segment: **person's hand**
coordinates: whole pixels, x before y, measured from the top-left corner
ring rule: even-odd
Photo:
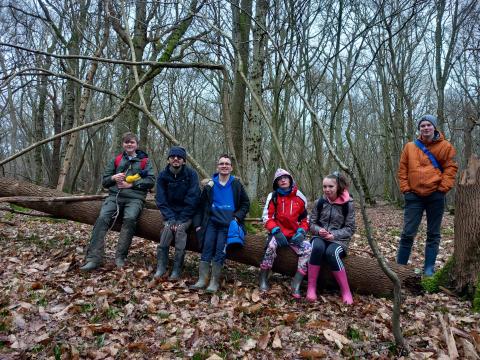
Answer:
[[[334,235],[330,233],[329,233],[324,237],[325,239],[330,241],[334,239]]]
[[[201,230],[201,226],[199,226],[195,228],[196,233],[197,232]]]
[[[125,181],[120,181],[122,182],[117,182],[117,186],[119,189],[123,189],[132,188],[133,186],[133,184],[132,183],[128,183]]]
[[[175,232],[180,228],[181,224],[179,221],[175,221],[171,224],[170,228],[172,232]]]
[[[294,245],[297,246],[301,246],[302,243],[305,239],[305,230],[302,228],[298,228],[295,235],[291,238],[290,242]]]
[[[125,173],[121,172],[123,173],[118,173],[114,175],[112,175],[111,179],[116,182],[117,182],[117,184],[122,182],[125,181]]]
[[[327,231],[326,229],[322,228],[319,231],[319,236],[324,239],[327,240],[333,240],[334,236],[334,235]]]
[[[322,228],[320,228],[318,232],[318,235],[323,238],[329,233],[326,229]]]
[[[273,228],[271,232],[275,239],[278,247],[286,247],[289,245],[288,242],[287,238],[285,236],[282,232],[280,228],[281,227],[276,226],[278,227]]]

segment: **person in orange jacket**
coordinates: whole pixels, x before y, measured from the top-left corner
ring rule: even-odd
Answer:
[[[437,130],[437,118],[432,115],[423,115],[416,124],[420,134],[416,140],[405,145],[401,156],[398,173],[399,185],[405,199],[404,218],[404,224],[397,255],[397,264],[407,264],[410,256],[412,245],[424,212],[426,212],[427,224],[427,236],[425,249],[424,276],[432,276],[441,238],[440,229],[444,211],[445,195],[454,185],[458,166],[454,159],[456,152],[451,143],[444,139],[444,135]]]

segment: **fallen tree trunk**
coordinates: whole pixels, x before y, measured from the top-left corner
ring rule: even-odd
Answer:
[[[344,259],[351,287],[355,292],[379,296],[392,294],[393,290],[392,283],[383,272],[375,259],[350,255]],[[51,214],[58,217],[88,224],[94,224],[101,208],[102,201],[76,202],[72,203],[56,202],[41,203],[37,202],[25,202],[17,201],[19,205]],[[59,197],[71,195],[59,191],[38,186],[34,184],[17,180],[10,178],[0,177],[2,184],[0,188],[0,197],[17,196],[30,196]],[[234,261],[249,265],[258,266],[264,253],[265,241],[265,235],[247,235],[243,249],[235,249],[228,254],[228,258]],[[161,214],[158,210],[144,209],[138,221],[136,236],[151,240],[158,241],[160,232],[163,225]],[[293,275],[296,270],[297,257],[288,249],[279,249],[279,257],[283,262],[275,262],[273,270],[281,274]],[[419,278],[410,267],[390,263],[391,268],[395,271],[401,280],[403,287],[418,290]],[[191,251],[199,252],[199,246],[193,235],[188,242],[187,249]],[[329,272],[323,272],[324,280],[331,281]],[[118,231],[120,227],[117,223],[113,230]]]

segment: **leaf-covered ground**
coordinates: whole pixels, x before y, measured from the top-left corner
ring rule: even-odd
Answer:
[[[0,291],[0,359],[46,358],[59,359],[127,359],[184,358],[204,359],[235,358],[397,358],[390,323],[392,303],[389,299],[354,294],[354,306],[344,306],[336,291],[323,291],[315,304],[292,300],[289,294],[289,278],[275,274],[271,279],[272,289],[268,294],[259,294],[257,287],[257,269],[232,262],[226,263],[226,277],[221,291],[214,295],[189,290],[188,286],[197,279],[198,254],[189,253],[183,280],[177,283],[151,281],[155,265],[155,243],[138,238],[134,239],[127,267],[122,270],[115,269],[112,258],[117,234],[109,234],[107,242],[107,263],[101,270],[86,274],[79,271],[92,226],[76,223],[0,212]],[[405,295],[402,317],[402,327],[411,351],[408,357],[418,359],[448,358],[458,352],[460,358],[475,358],[480,351],[480,316],[469,311],[471,304],[447,293]],[[368,210],[381,247],[388,260],[394,259],[402,222],[402,211],[388,206],[379,206]],[[453,251],[453,217],[446,215],[443,226],[443,237],[437,268],[442,265]],[[367,256],[371,253],[360,225],[351,247],[354,253]],[[420,270],[423,260],[424,223],[422,229],[413,251],[412,264]]]

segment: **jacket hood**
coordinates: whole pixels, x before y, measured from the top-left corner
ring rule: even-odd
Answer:
[[[325,197],[330,203],[335,204],[341,205],[350,201],[350,197],[351,198],[349,193],[348,190],[345,189],[342,194],[335,199],[335,201],[331,202],[325,195]]]
[[[277,190],[278,186],[277,181],[281,176],[285,176],[285,175],[289,177],[292,188],[294,187],[294,181],[292,176],[288,171],[281,168],[278,168],[275,173],[273,182],[272,187],[273,185],[273,190]]]

